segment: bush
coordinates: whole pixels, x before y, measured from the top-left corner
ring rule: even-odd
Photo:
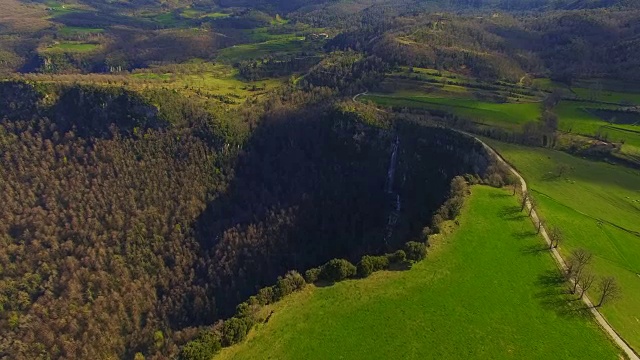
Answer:
[[[500,188],[504,186],[504,182],[502,176],[499,174],[495,173],[488,176],[487,183],[489,185],[496,188]]]
[[[283,277],[279,277],[275,286],[274,289],[275,294],[274,295],[275,300],[281,299],[285,296],[294,292],[302,289],[305,285],[305,279],[296,271],[290,271]]]
[[[211,333],[207,332],[202,334],[196,339],[189,342],[185,345],[182,348],[179,355],[179,360],[209,360],[220,351],[221,347],[220,339]]]
[[[320,272],[321,272],[321,268],[317,267],[318,268],[312,268],[306,271],[305,274],[305,281],[310,284],[315,283],[318,279]]]
[[[275,293],[274,288],[275,287],[271,286],[270,287],[266,287],[259,290],[257,295],[256,296],[258,301],[261,305],[265,305],[273,303],[275,300]]]
[[[386,256],[391,264],[397,264],[404,263],[406,260],[406,255],[405,251],[401,250],[399,250],[393,253],[389,254],[386,255]]]
[[[447,200],[439,209],[436,215],[434,215],[433,222],[434,227],[438,227],[441,222],[445,220],[453,220],[459,215],[464,203],[464,196],[453,196]],[[440,216],[439,217],[436,222],[436,216]]]
[[[333,259],[322,266],[321,271],[318,279],[331,282],[337,282],[355,276],[356,272],[356,267],[348,261],[344,259]]]
[[[432,217],[432,221],[431,221],[434,233],[440,233],[442,229],[441,228],[442,223],[446,220],[438,213],[437,213]]]
[[[224,322],[223,329],[222,341],[225,346],[230,346],[238,343],[244,340],[247,334],[253,325],[253,322],[248,318],[240,318],[234,317],[229,319]]]
[[[249,317],[253,318],[255,313],[258,306],[257,304],[250,304],[248,300],[247,302],[240,303],[236,308],[236,312],[235,316],[239,318],[242,318]]]
[[[461,176],[455,176],[451,182],[451,188],[450,192],[452,196],[463,196],[467,194],[469,190],[469,188],[466,180]]]
[[[405,244],[404,249],[406,254],[406,258],[411,261],[419,261],[423,260],[426,256],[427,251],[426,247],[427,246],[423,243],[411,241]]]
[[[382,270],[387,269],[389,265],[389,259],[385,256],[363,256],[361,260],[357,265],[357,275],[363,278],[367,277],[374,272]]]
[[[470,185],[475,185],[481,183],[481,179],[480,179],[475,175],[469,174],[465,174],[464,177],[465,181]]]

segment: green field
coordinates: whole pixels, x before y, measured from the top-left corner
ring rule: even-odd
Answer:
[[[582,101],[563,101],[554,109],[560,120],[559,126],[561,130],[577,134],[592,136],[599,133],[606,136],[608,140],[616,142],[623,142],[630,148],[625,152],[630,153],[640,151],[640,126],[629,124],[611,124],[597,116],[594,109],[607,108],[615,109],[615,106],[609,106]]]
[[[46,52],[53,52],[76,53],[86,53],[91,52],[99,48],[101,46],[93,43],[73,42],[61,42],[49,47],[44,50]]]
[[[347,281],[328,287],[308,286],[303,292],[292,295],[265,311],[275,311],[269,322],[251,332],[248,341],[222,351],[220,359],[468,359],[618,359],[619,351],[599,328],[578,301],[569,301],[553,260],[546,251],[540,251],[543,242],[534,232],[530,220],[520,213],[515,199],[508,191],[483,187],[474,187],[460,218],[460,227],[448,235],[433,240],[427,260],[415,265],[411,270],[379,272],[364,280]]]
[[[234,62],[252,59],[259,59],[269,55],[273,56],[302,51],[307,43],[305,42],[304,37],[300,37],[293,35],[288,35],[280,38],[263,42],[237,45],[223,49],[220,52],[217,59],[224,62]]]
[[[373,101],[374,103],[385,106],[395,107],[420,108],[418,109],[445,111],[457,115],[457,116],[486,124],[509,128],[515,128],[527,122],[534,121],[540,116],[540,103],[496,103],[485,101],[481,101],[468,98],[442,97],[435,97],[425,94],[414,93],[414,94],[399,93],[390,95],[382,94],[372,94],[361,97],[361,99]]]
[[[99,28],[86,28],[82,27],[64,26],[59,31],[60,34],[65,36],[76,35],[83,35],[96,34],[103,33],[105,29]]]
[[[549,92],[555,88],[563,88],[568,96],[577,100],[564,100],[553,110],[559,116],[559,129],[565,132],[591,137],[599,136],[611,142],[624,143],[622,153],[624,157],[636,157],[640,150],[640,115],[634,113],[614,112],[623,106],[597,101],[640,103],[640,93],[614,91],[615,86],[624,86],[617,89],[635,89],[628,84],[612,81],[598,80],[599,96],[590,101],[591,89],[578,87],[573,88],[574,94],[564,85],[547,79],[534,79],[532,88],[521,88],[512,84],[500,83],[484,83],[459,75],[431,69],[414,68],[412,72],[403,67],[401,70],[389,74],[382,86],[394,90],[384,93],[373,93],[359,98],[387,107],[421,109],[448,113],[483,124],[518,131],[523,123],[539,120],[541,116],[541,106],[539,102],[545,95],[534,88],[544,89]],[[596,80],[580,80],[578,86],[592,86]],[[491,96],[499,96],[509,101],[498,102],[491,100]]]
[[[623,294],[622,298],[601,310],[612,325],[636,350],[640,349],[640,269],[640,171],[618,166],[576,158],[565,153],[544,149],[523,147],[486,140],[522,173],[526,179],[539,206],[539,213],[551,225],[559,225],[566,239],[560,248],[562,254],[566,255],[573,249],[580,247],[590,250],[595,256],[593,267],[596,274],[604,276],[612,275],[616,277],[621,285]],[[570,166],[568,174],[559,179],[554,174],[559,163]]]
[[[181,11],[180,16],[184,18],[190,19],[207,18],[215,19],[226,18],[231,15],[227,13],[217,12],[210,12],[210,13],[190,8],[186,8]]]
[[[621,104],[629,104],[640,105],[640,87],[637,83],[619,80],[603,79],[581,79],[575,81],[572,85],[571,90],[582,99],[587,100],[591,100]]]
[[[253,82],[242,81],[238,76],[238,71],[229,65],[215,64],[195,60],[191,62],[171,67],[171,70],[179,70],[175,73],[166,71],[162,68],[158,68],[151,71],[146,70],[136,72],[130,76],[133,79],[144,82],[144,84],[138,84],[132,81],[129,86],[159,86],[174,89],[193,96],[206,98],[225,97],[228,105],[241,104],[247,99],[262,95],[268,91],[280,86],[282,82],[278,79],[271,79]]]

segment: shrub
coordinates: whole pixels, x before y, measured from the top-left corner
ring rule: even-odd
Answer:
[[[475,185],[481,183],[481,178],[480,180],[477,176],[470,174],[465,174],[464,177],[465,181],[470,185]]]
[[[427,246],[423,243],[411,241],[405,244],[404,249],[406,254],[406,258],[411,261],[419,261],[423,260],[426,256],[427,251],[426,247]]]
[[[488,185],[492,186],[493,187],[499,188],[504,186],[504,182],[502,177],[500,174],[494,173],[490,175],[489,174],[487,181]]]
[[[333,259],[322,266],[321,271],[319,275],[319,279],[324,281],[335,282],[341,281],[350,277],[353,277],[356,273],[356,267],[348,261],[344,259]]]
[[[251,295],[247,301],[248,304],[253,306],[254,305],[260,305],[260,302],[257,296],[258,295]]]
[[[233,317],[224,322],[222,339],[225,346],[229,346],[240,342],[245,339],[247,334],[253,325],[253,322],[248,318],[241,318]]]
[[[319,275],[321,271],[321,268],[317,267],[318,268],[312,268],[306,271],[305,274],[305,281],[310,284],[316,282],[318,279]]]
[[[448,219],[454,220],[452,219],[454,219],[459,215],[464,203],[464,198],[461,196],[457,196],[450,199],[446,202],[448,213]]]
[[[406,255],[405,251],[401,250],[397,250],[396,252],[389,254],[386,255],[390,263],[395,264],[397,264],[402,263],[406,261]]]
[[[516,175],[512,174],[514,173],[509,172],[505,177],[504,175],[504,181],[506,185],[510,185],[519,184],[519,180]]]
[[[275,293],[274,288],[275,287],[271,286],[270,287],[266,287],[259,290],[257,295],[256,296],[258,300],[258,301],[261,305],[265,305],[273,303],[275,300]]]
[[[294,292],[300,290],[304,287],[305,283],[305,279],[296,271],[290,271],[283,277],[279,277],[274,288],[275,295],[274,293],[275,300],[281,299],[285,296]]]
[[[241,317],[239,318],[245,317],[249,317],[253,316],[254,311],[255,307],[253,306],[247,301],[237,305],[236,310],[236,317]]]
[[[462,196],[466,195],[469,189],[468,186],[467,181],[461,176],[455,176],[451,182],[451,190],[450,192],[452,196]]]
[[[435,234],[436,233],[440,233],[442,229],[441,230],[441,226],[445,219],[438,213],[436,213],[432,218],[432,226]]]
[[[367,277],[374,272],[382,270],[387,269],[389,265],[389,259],[385,256],[363,256],[361,260],[357,266],[357,275],[363,278]]]
[[[209,360],[220,351],[221,347],[220,339],[211,333],[207,332],[208,333],[203,333],[196,339],[189,342],[185,345],[182,348],[179,355],[179,360]]]
[[[433,220],[435,228],[440,223],[445,220],[453,220],[459,215],[464,203],[464,196],[453,196],[446,201],[439,209],[436,215],[440,216],[439,220],[438,218],[439,223],[436,223],[435,214]]]

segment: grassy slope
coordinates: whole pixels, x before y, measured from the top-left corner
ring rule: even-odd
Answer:
[[[299,37],[292,35],[287,37],[278,39],[270,40],[264,42],[238,45],[226,48],[221,50],[218,56],[218,61],[229,62],[235,62],[253,59],[258,59],[270,55],[278,55],[298,52],[303,50],[306,44],[303,37]]]
[[[614,327],[636,350],[640,349],[640,267],[640,237],[616,227],[612,224],[640,233],[640,172],[622,167],[580,159],[561,152],[543,149],[537,149],[501,143],[488,140],[497,150],[521,172],[528,182],[539,205],[540,212],[550,225],[556,225],[561,228],[566,238],[560,249],[565,257],[573,248],[584,247],[596,255],[593,266],[596,274],[604,276],[615,275],[622,287],[623,297],[616,302],[604,307],[602,311]],[[551,178],[549,173],[554,171],[558,164],[568,164],[571,168],[569,174],[559,180]]]
[[[517,126],[530,121],[535,121],[540,115],[540,104],[536,103],[495,103],[465,98],[434,97],[423,94],[417,94],[410,96],[367,95],[362,97],[381,105],[388,106],[430,109],[448,111],[459,116],[489,124],[510,128]]]
[[[44,52],[55,52],[76,53],[82,53],[91,52],[101,47],[97,44],[77,42],[61,42],[50,47],[45,49]]]
[[[591,108],[616,108],[616,106],[597,104],[581,101],[562,101],[555,110],[560,120],[560,130],[567,131],[577,134],[592,136],[598,133],[606,136],[608,140],[616,142],[625,141],[622,150],[622,154],[640,157],[640,127],[636,125],[612,124],[607,123],[594,114],[588,111]]]
[[[464,86],[465,83],[481,84],[473,79],[449,73],[440,73],[434,70],[424,69],[414,69],[413,74],[401,71],[389,75],[386,83],[396,90],[388,94],[371,94],[360,98],[375,102],[380,105],[443,111],[478,122],[517,131],[522,124],[539,119],[541,115],[541,106],[533,101],[535,97],[523,96],[519,102],[514,99],[507,103],[496,103],[489,101],[475,100],[474,96],[481,93],[508,96],[506,91],[489,91],[479,90]],[[604,135],[611,141],[624,143],[622,154],[637,156],[640,152],[640,127],[632,124],[610,124],[591,111],[598,109],[618,109],[619,105],[599,103],[587,100],[593,92],[585,88],[575,87],[573,92],[583,100],[569,101],[562,101],[555,109],[560,121],[559,125],[561,130],[587,136]],[[597,93],[600,101],[640,103],[640,94],[632,92],[617,92],[610,89],[616,86],[620,89],[631,89],[628,91],[636,91],[628,85],[612,81],[607,81],[600,85],[606,88]],[[546,79],[537,79],[534,83],[536,87],[549,90],[560,87],[569,91],[565,86]],[[460,85],[436,85],[424,82],[419,79],[444,80]],[[398,78],[397,75],[409,75],[412,79]],[[587,79],[580,84],[590,84]]]
[[[618,351],[588,315],[574,309],[578,302],[567,302],[561,285],[557,283],[558,270],[547,252],[533,251],[542,245],[541,239],[534,234],[529,220],[518,212],[516,201],[506,191],[475,186],[460,221],[462,225],[453,234],[435,241],[427,260],[404,272],[380,272],[365,280],[349,281],[322,288],[310,286],[304,292],[290,296],[274,307],[275,312],[269,323],[252,332],[247,342],[223,351],[221,359],[344,359],[499,358],[525,359],[555,358],[581,358],[616,359]]]
[[[103,33],[105,30],[101,28],[87,28],[83,27],[63,26],[59,31],[60,34],[64,36],[79,35],[83,35],[96,34]]]
[[[214,108],[220,104],[219,96],[227,97],[232,103],[224,105],[229,107],[239,106],[247,100],[262,98],[269,91],[281,86],[283,79],[270,79],[254,82],[244,82],[237,75],[237,70],[230,66],[199,61],[189,63],[138,71],[125,75],[101,74],[91,74],[53,75],[31,74],[14,78],[43,83],[54,82],[64,84],[70,84],[74,83],[107,86],[121,86],[133,91],[143,92],[149,89],[166,89],[178,91],[198,102],[206,109]]]

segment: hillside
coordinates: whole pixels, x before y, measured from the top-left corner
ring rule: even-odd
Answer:
[[[405,271],[377,273],[368,279],[344,282],[328,287],[311,287],[264,311],[273,313],[268,322],[256,328],[245,343],[224,350],[217,359],[251,359],[262,356],[272,359],[324,359],[328,357],[340,357],[352,359],[417,359],[426,357],[448,359],[468,358],[571,359],[585,357],[616,360],[618,352],[584,310],[563,293],[561,276],[550,256],[538,250],[544,244],[525,215],[520,213],[516,199],[507,191],[474,186],[457,225],[450,224],[450,233],[432,239],[426,260]]]
[[[4,88],[4,109],[13,108],[1,125],[3,218],[9,219],[0,230],[4,244],[0,253],[3,275],[0,288],[2,296],[2,345],[2,351],[14,359],[33,358],[44,349],[51,357],[82,358],[97,352],[124,358],[141,351],[171,354],[184,336],[180,330],[211,323],[232,314],[237,304],[290,269],[305,270],[338,256],[354,260],[365,254],[392,250],[421,232],[433,212],[444,201],[451,177],[465,173],[484,174],[488,165],[477,145],[447,130],[406,122],[390,129],[388,120],[362,107],[313,107],[305,111],[277,108],[245,139],[208,114],[191,110],[188,103],[176,103],[169,109],[171,97],[165,97],[161,111],[135,94],[106,89],[82,87],[60,88],[61,93],[41,93],[25,84],[7,83]],[[395,214],[397,226],[389,237],[385,219],[390,215],[389,186],[402,202],[402,210]],[[388,163],[395,137],[403,144],[392,165]],[[389,185],[389,166],[396,170],[397,186]],[[39,97],[58,98],[55,104],[40,106]],[[123,325],[129,335],[114,336]],[[417,157],[418,152],[434,154],[434,158]],[[93,340],[106,333],[113,334],[102,341]],[[24,109],[14,107],[18,97]],[[110,281],[112,274],[118,274],[118,282]],[[56,308],[55,316],[43,309]],[[441,142],[454,145],[443,149]]]

